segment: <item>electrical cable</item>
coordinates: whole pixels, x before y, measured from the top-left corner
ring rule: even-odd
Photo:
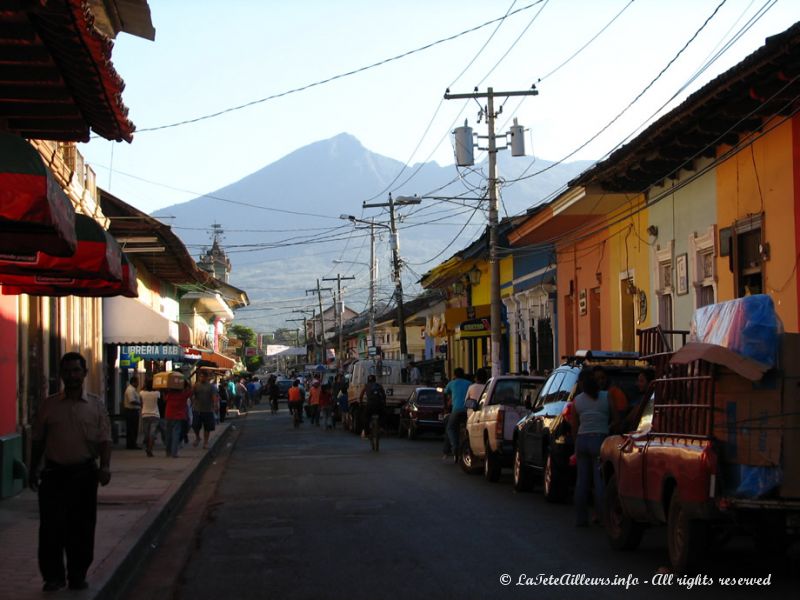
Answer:
[[[546,0],[537,0],[529,4],[504,15],[455,34],[402,53],[347,72],[342,73],[308,84],[235,106],[197,117],[163,125],[138,129],[135,133],[142,133],[158,131],[195,123],[218,117],[228,113],[240,110],[269,101],[307,90],[375,68],[413,55],[479,30],[536,6]]]
[[[518,177],[508,181],[508,185],[540,175],[545,172],[566,161],[587,146],[601,135],[617,121],[654,85],[685,51],[689,46],[706,27],[725,3],[728,0],[721,0],[709,17],[708,16],[704,22],[678,52],[656,76],[639,92],[635,98],[612,119],[597,132],[575,149],[557,161],[546,167],[529,175],[525,175],[533,163],[524,169]]]

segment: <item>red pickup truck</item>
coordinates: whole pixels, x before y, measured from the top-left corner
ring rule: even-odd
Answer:
[[[795,358],[800,354],[800,334],[783,334],[777,367],[769,369],[723,347],[691,342],[676,352],[656,352],[649,357],[657,366],[658,375],[652,386],[652,397],[640,406],[636,431],[606,438],[601,450],[601,464],[606,484],[604,520],[609,540],[614,549],[635,549],[646,526],[666,523],[669,560],[675,572],[686,572],[701,563],[712,534],[750,531],[765,550],[783,551],[800,530],[800,383],[800,369]]]

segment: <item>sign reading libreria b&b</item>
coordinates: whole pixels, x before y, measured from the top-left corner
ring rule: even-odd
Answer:
[[[157,344],[155,345],[122,345],[120,348],[123,361],[126,355],[131,362],[137,362],[142,359],[153,360],[177,360],[183,357],[183,353],[182,349],[179,345],[165,344]]]

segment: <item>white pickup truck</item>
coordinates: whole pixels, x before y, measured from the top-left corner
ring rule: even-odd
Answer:
[[[531,405],[547,378],[536,376],[520,376],[508,375],[489,379],[476,407],[467,407],[466,436],[461,440],[460,459],[463,470],[469,473],[476,472],[482,461],[485,478],[489,481],[498,481],[503,466],[511,467],[514,454],[514,430],[518,421],[528,415]]]
[[[377,382],[382,385],[386,393],[386,400],[385,425],[391,429],[396,429],[399,422],[400,408],[418,386],[408,383],[403,383],[403,370],[407,367],[403,361],[390,359],[378,360],[367,359],[357,361],[350,366],[349,373],[348,399],[350,410],[347,425],[354,433],[359,433],[364,425],[361,421],[361,403],[360,395],[365,386],[370,375],[375,375]]]

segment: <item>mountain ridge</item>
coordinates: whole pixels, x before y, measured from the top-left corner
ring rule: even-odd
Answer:
[[[370,151],[349,133],[344,132],[299,148],[258,170],[208,194],[154,211],[153,217],[175,216],[168,221],[196,258],[211,244],[208,232],[212,223],[218,223],[226,233],[223,244],[233,265],[230,282],[248,292],[252,306],[237,313],[237,320],[262,332],[283,325],[288,309],[278,301],[284,298],[296,298],[299,306],[307,288],[314,287],[315,279],[332,273],[332,259],[366,262],[369,254],[367,238],[349,222],[340,220],[342,213],[389,222],[385,212],[361,209],[362,201],[382,202],[391,187],[394,197],[424,195],[432,189],[437,196],[481,196],[484,177],[474,172],[486,167],[482,162],[469,171],[428,161],[404,168],[403,162]],[[477,202],[465,201],[463,206],[450,202],[423,200],[423,204],[399,209],[406,218],[399,226],[403,256],[410,265],[434,257],[464,228],[456,242],[423,270],[427,270],[469,244],[485,225],[485,217],[475,213]],[[513,182],[527,166],[528,173],[545,170],[536,176],[502,186],[501,216],[519,214],[538,203],[587,168],[592,160],[558,164],[538,158],[519,159],[499,154],[498,171],[505,182]],[[368,283],[366,269],[343,264],[336,269],[360,277],[349,289],[358,303],[364,298]],[[393,286],[388,280],[388,238],[378,242],[382,290],[388,297]],[[407,271],[407,289],[413,293],[417,278]],[[472,214],[471,226],[463,225]]]

